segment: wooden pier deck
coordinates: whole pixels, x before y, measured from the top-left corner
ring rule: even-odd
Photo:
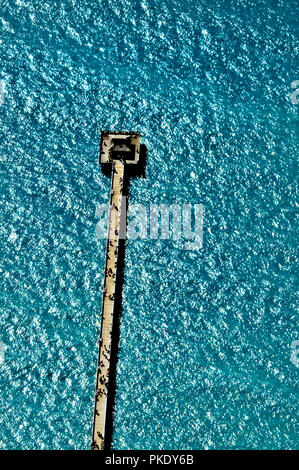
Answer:
[[[103,290],[101,327],[99,343],[99,347],[94,410],[92,433],[92,449],[97,450],[108,449],[110,442],[112,426],[111,405],[113,401],[114,392],[113,385],[113,379],[115,375],[115,356],[112,342],[113,335],[113,324],[117,316],[121,300],[120,281],[120,272],[123,259],[121,240],[125,239],[126,221],[126,200],[124,196],[125,184],[125,177],[129,175],[128,168],[141,169],[140,161],[141,137],[139,133],[131,132],[117,132],[101,131],[101,145],[99,163],[103,165],[103,169],[112,168],[112,173],[106,256]]]
[[[105,271],[103,290],[102,313],[102,319],[99,346],[99,354],[96,384],[96,392],[94,414],[92,444],[92,448],[96,450],[103,450],[105,441],[105,432],[108,394],[109,374],[111,351],[111,341],[115,303],[116,283],[120,234],[124,217],[122,204],[123,198],[123,188],[125,172],[125,163],[120,161],[114,161],[112,171],[111,196],[109,213],[108,232]]]

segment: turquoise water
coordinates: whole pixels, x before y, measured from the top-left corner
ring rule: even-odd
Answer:
[[[1,75],[5,101],[0,105],[1,241],[0,285],[1,289],[0,340],[5,345],[5,356],[0,367],[0,449],[89,449],[96,365],[105,242],[95,238],[96,205],[108,201],[110,180],[101,173],[97,160],[101,129],[130,129],[141,132],[148,151],[147,178],[132,180],[130,203],[199,203],[205,207],[203,248],[199,251],[184,251],[184,240],[129,240],[127,246],[113,445],[116,449],[273,449],[296,448],[295,426],[297,415],[297,369],[291,358],[291,343],[299,338],[296,311],[297,248],[296,225],[296,179],[298,150],[299,106],[291,102],[291,83],[298,78],[298,4],[295,0],[285,1],[108,0],[48,1],[2,0],[0,16],[1,38]]]

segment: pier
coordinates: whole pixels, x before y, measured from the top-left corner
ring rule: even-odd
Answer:
[[[116,320],[118,300],[117,283],[119,274],[120,258],[120,241],[125,238],[126,224],[126,205],[124,195],[124,189],[131,165],[137,165],[140,159],[140,133],[128,133],[102,132],[101,136],[100,159],[100,164],[111,169],[111,183],[106,254],[102,302],[101,327],[100,333],[95,398],[92,437],[92,450],[104,450],[107,446],[107,427],[112,425],[107,421],[113,417],[108,416],[108,407],[111,390],[111,357],[113,337],[113,326]]]

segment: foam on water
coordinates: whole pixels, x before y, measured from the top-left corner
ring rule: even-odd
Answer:
[[[0,105],[1,241],[1,279],[0,341],[6,346],[4,360],[0,364],[0,449],[81,449],[89,447],[93,404],[105,242],[95,240],[95,205],[108,201],[110,182],[98,168],[98,151],[101,129],[140,131],[148,150],[147,178],[132,180],[130,202],[204,204],[204,248],[199,252],[185,251],[183,240],[128,240],[127,247],[113,446],[118,449],[295,448],[296,387],[297,369],[290,359],[292,341],[297,340],[295,294],[297,247],[295,232],[295,177],[298,152],[298,107],[290,102],[291,84],[298,76],[298,3],[294,0],[270,2],[230,1],[126,0],[3,1],[1,5],[1,57],[0,78],[5,84],[5,95]]]

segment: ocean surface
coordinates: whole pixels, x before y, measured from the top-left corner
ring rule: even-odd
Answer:
[[[141,0],[65,0],[57,1],[1,0],[0,9],[0,196],[0,291],[0,449],[88,449],[90,444],[105,251],[105,240],[96,239],[96,205],[108,202],[110,179],[100,171],[98,156],[101,129],[140,131],[148,152],[146,178],[131,179],[130,203],[153,204],[204,204],[203,245],[200,250],[185,250],[185,240],[127,240],[113,439],[114,449],[291,449],[298,448],[295,431],[298,408],[298,362],[291,345],[299,339],[296,290],[298,250],[296,218],[296,186],[299,143],[299,104],[291,102],[293,80],[299,80],[299,3],[295,0]]]

